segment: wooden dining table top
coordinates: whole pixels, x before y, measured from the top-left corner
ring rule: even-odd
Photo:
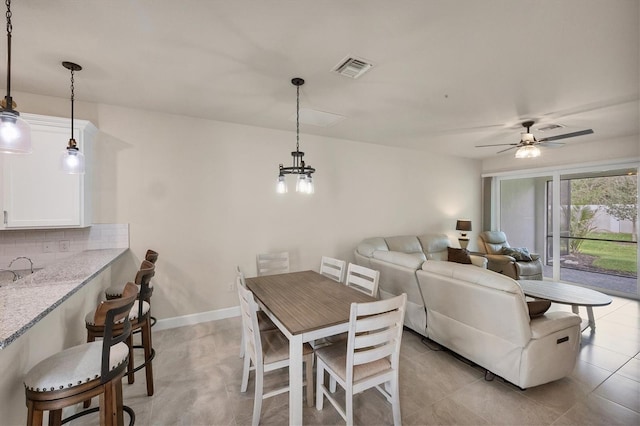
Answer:
[[[305,271],[249,278],[246,279],[247,286],[253,293],[257,300],[267,308],[287,329],[292,334],[299,334],[338,324],[344,323],[349,321],[351,303],[361,303],[377,301],[377,299],[337,282],[314,271]]]

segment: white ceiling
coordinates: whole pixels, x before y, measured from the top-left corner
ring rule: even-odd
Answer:
[[[68,98],[70,73],[59,64],[64,60],[80,63],[84,69],[76,74],[76,100],[110,104],[294,131],[295,89],[290,82],[291,77],[303,77],[307,82],[301,89],[301,107],[346,116],[330,128],[301,124],[301,132],[380,144],[432,150],[470,158],[494,156],[498,148],[474,148],[475,144],[519,142],[522,120],[561,124],[567,127],[543,134],[534,129],[537,138],[592,128],[595,134],[566,140],[569,145],[639,134],[640,20],[639,0],[393,0],[231,0],[223,1],[109,0],[21,0],[13,3],[12,90]],[[339,61],[349,54],[370,60],[375,67],[355,81],[329,72]],[[6,65],[0,64],[1,81],[5,81]]]

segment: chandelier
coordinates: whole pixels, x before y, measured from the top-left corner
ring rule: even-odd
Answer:
[[[285,180],[285,175],[297,175],[296,186],[296,192],[311,194],[314,192],[314,187],[312,175],[316,170],[312,167],[306,165],[303,159],[305,153],[299,150],[299,94],[300,86],[304,84],[303,78],[294,78],[290,81],[296,88],[297,95],[296,114],[296,151],[290,152],[293,158],[292,162],[292,166],[284,167],[282,163],[279,166],[279,174],[276,189],[278,193],[284,193],[288,192],[287,184]]]
[[[11,0],[6,0],[7,12],[6,10],[7,50],[7,79],[6,94],[0,105],[0,152],[5,153],[30,153],[32,150],[30,129],[28,123],[20,117],[19,112],[13,109],[15,105],[10,93],[11,83],[11,48],[12,26],[11,20],[12,14],[10,8],[11,4]]]

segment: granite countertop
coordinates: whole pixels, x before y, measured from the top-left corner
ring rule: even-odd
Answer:
[[[76,292],[127,251],[127,247],[117,249],[88,250],[79,253],[71,257],[60,260],[16,281],[3,283],[0,289],[0,351],[18,338],[55,308]]]

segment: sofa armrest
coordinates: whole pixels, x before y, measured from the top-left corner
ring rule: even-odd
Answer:
[[[486,257],[480,255],[476,255],[470,254],[470,259],[473,265],[480,267],[480,268],[487,269],[487,267],[488,261]]]
[[[511,256],[500,254],[486,254],[485,256],[489,262],[497,264],[504,264],[515,263],[516,259]]]
[[[570,328],[581,323],[581,317],[575,314],[567,312],[559,312],[548,312],[541,316],[531,320],[530,324],[532,336],[533,339],[541,339],[547,336],[564,329]]]

